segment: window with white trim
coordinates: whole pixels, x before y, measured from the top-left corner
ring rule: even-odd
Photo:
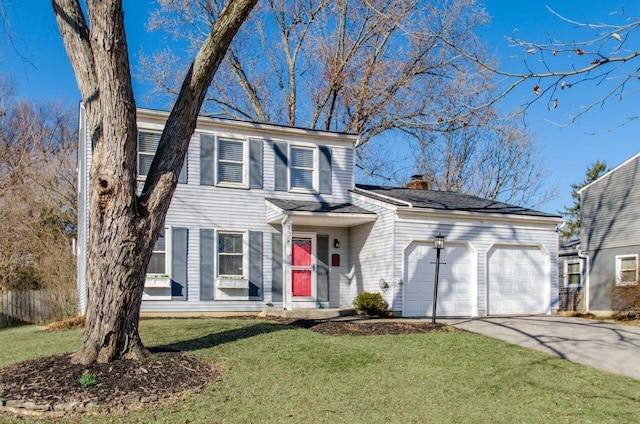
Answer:
[[[245,270],[246,242],[245,237],[246,233],[242,232],[227,232],[219,231],[217,237],[218,241],[217,262],[218,267],[217,272],[218,277],[225,278],[245,278]]]
[[[582,265],[580,260],[568,260],[564,262],[564,283],[565,287],[578,287],[582,285],[582,281],[581,277],[582,273]]]
[[[153,248],[152,255],[148,265],[146,273],[149,275],[168,275],[167,268],[167,258],[166,241],[164,231],[158,238]]]
[[[155,132],[144,130],[138,130],[137,147],[137,174],[141,179],[145,179],[148,174],[154,157],[158,147],[161,136],[161,132]],[[185,156],[185,161],[179,177],[179,183],[187,183],[187,159]]]
[[[290,146],[289,180],[290,190],[316,191],[316,185],[317,173],[316,168],[316,149],[314,148],[295,146]]]
[[[247,145],[246,140],[242,140],[223,138],[217,138],[217,183],[222,185],[247,186]]]
[[[638,279],[638,255],[620,255],[616,257],[616,285],[632,285],[637,283]]]
[[[161,134],[145,131],[138,131],[138,175],[142,177],[146,177],[148,173],[160,140]]]

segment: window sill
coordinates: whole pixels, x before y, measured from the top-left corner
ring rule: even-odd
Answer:
[[[145,282],[145,288],[171,288],[171,281],[169,276],[157,276],[147,275]]]
[[[241,183],[223,182],[219,182],[219,181],[215,183],[216,188],[217,187],[223,188],[244,189],[249,189],[249,184],[247,183]]]
[[[249,283],[248,279],[240,278],[220,278],[216,280],[216,285],[218,289],[249,289]]]

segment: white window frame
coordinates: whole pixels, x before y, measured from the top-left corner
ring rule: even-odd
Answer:
[[[583,265],[581,259],[570,259],[564,261],[564,287],[570,288],[571,287],[582,287],[583,283]],[[574,265],[579,264],[579,284],[571,284],[569,278],[569,274],[568,270],[570,265]]]
[[[633,285],[637,284],[638,280],[638,254],[628,254],[626,255],[616,255],[615,259],[616,261],[615,267],[616,273],[616,285],[621,286]],[[621,275],[623,271],[630,271],[630,269],[622,269],[622,260],[625,259],[631,259],[631,258],[635,259],[636,263],[635,271],[636,273],[635,281],[623,281]]]
[[[314,145],[296,144],[288,144],[288,158],[287,171],[288,187],[290,192],[313,193],[317,193],[319,185],[319,159],[318,146]],[[311,150],[313,153],[313,168],[312,187],[311,189],[299,187],[292,187],[291,182],[291,173],[293,169],[298,169],[292,166],[292,149],[300,149]]]
[[[249,155],[248,140],[245,138],[241,138],[230,136],[216,135],[215,138],[214,178],[217,186],[225,187],[248,188],[249,184]],[[219,144],[220,140],[227,141],[238,142],[242,143],[243,149],[243,155],[242,153],[243,161],[242,163],[243,169],[242,173],[243,179],[242,183],[227,182],[219,180],[219,170],[220,156],[219,158],[220,149]]]
[[[152,160],[156,153],[157,147],[152,153],[146,152],[141,152],[139,142],[140,133],[147,133],[152,134],[156,136],[161,136],[162,132],[157,130],[142,128],[137,128],[136,149],[136,157],[137,165],[136,174],[139,180],[145,180],[148,174],[141,174],[140,169],[140,156],[142,155],[146,156],[150,156]]]
[[[170,278],[172,274],[171,264],[172,265],[171,257],[172,227],[169,226],[164,228],[161,233],[161,236],[164,235],[165,241],[165,251],[164,249],[165,257],[165,274],[149,273],[145,274],[149,278]]]
[[[248,284],[249,250],[248,230],[230,230],[220,229],[215,231],[215,273],[216,279],[221,281],[230,280],[237,280],[245,282]],[[243,245],[242,260],[242,275],[225,275],[219,273],[220,261],[219,238],[221,234],[238,234],[242,235],[242,247]]]

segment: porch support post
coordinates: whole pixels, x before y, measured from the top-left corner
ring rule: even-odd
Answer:
[[[282,245],[283,251],[283,294],[282,292],[283,300],[283,309],[288,310],[292,309],[291,298],[291,267],[292,245],[292,226],[290,217],[286,214],[282,221],[282,235],[283,241]]]

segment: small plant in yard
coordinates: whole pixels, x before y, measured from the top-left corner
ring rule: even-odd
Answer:
[[[381,293],[374,293],[364,292],[356,297],[353,303],[353,305],[358,312],[363,312],[369,315],[386,315],[388,311],[388,304],[382,297]]]
[[[96,379],[94,375],[90,373],[86,372],[80,377],[79,381],[82,386],[86,388],[86,387],[90,387],[96,385]]]

